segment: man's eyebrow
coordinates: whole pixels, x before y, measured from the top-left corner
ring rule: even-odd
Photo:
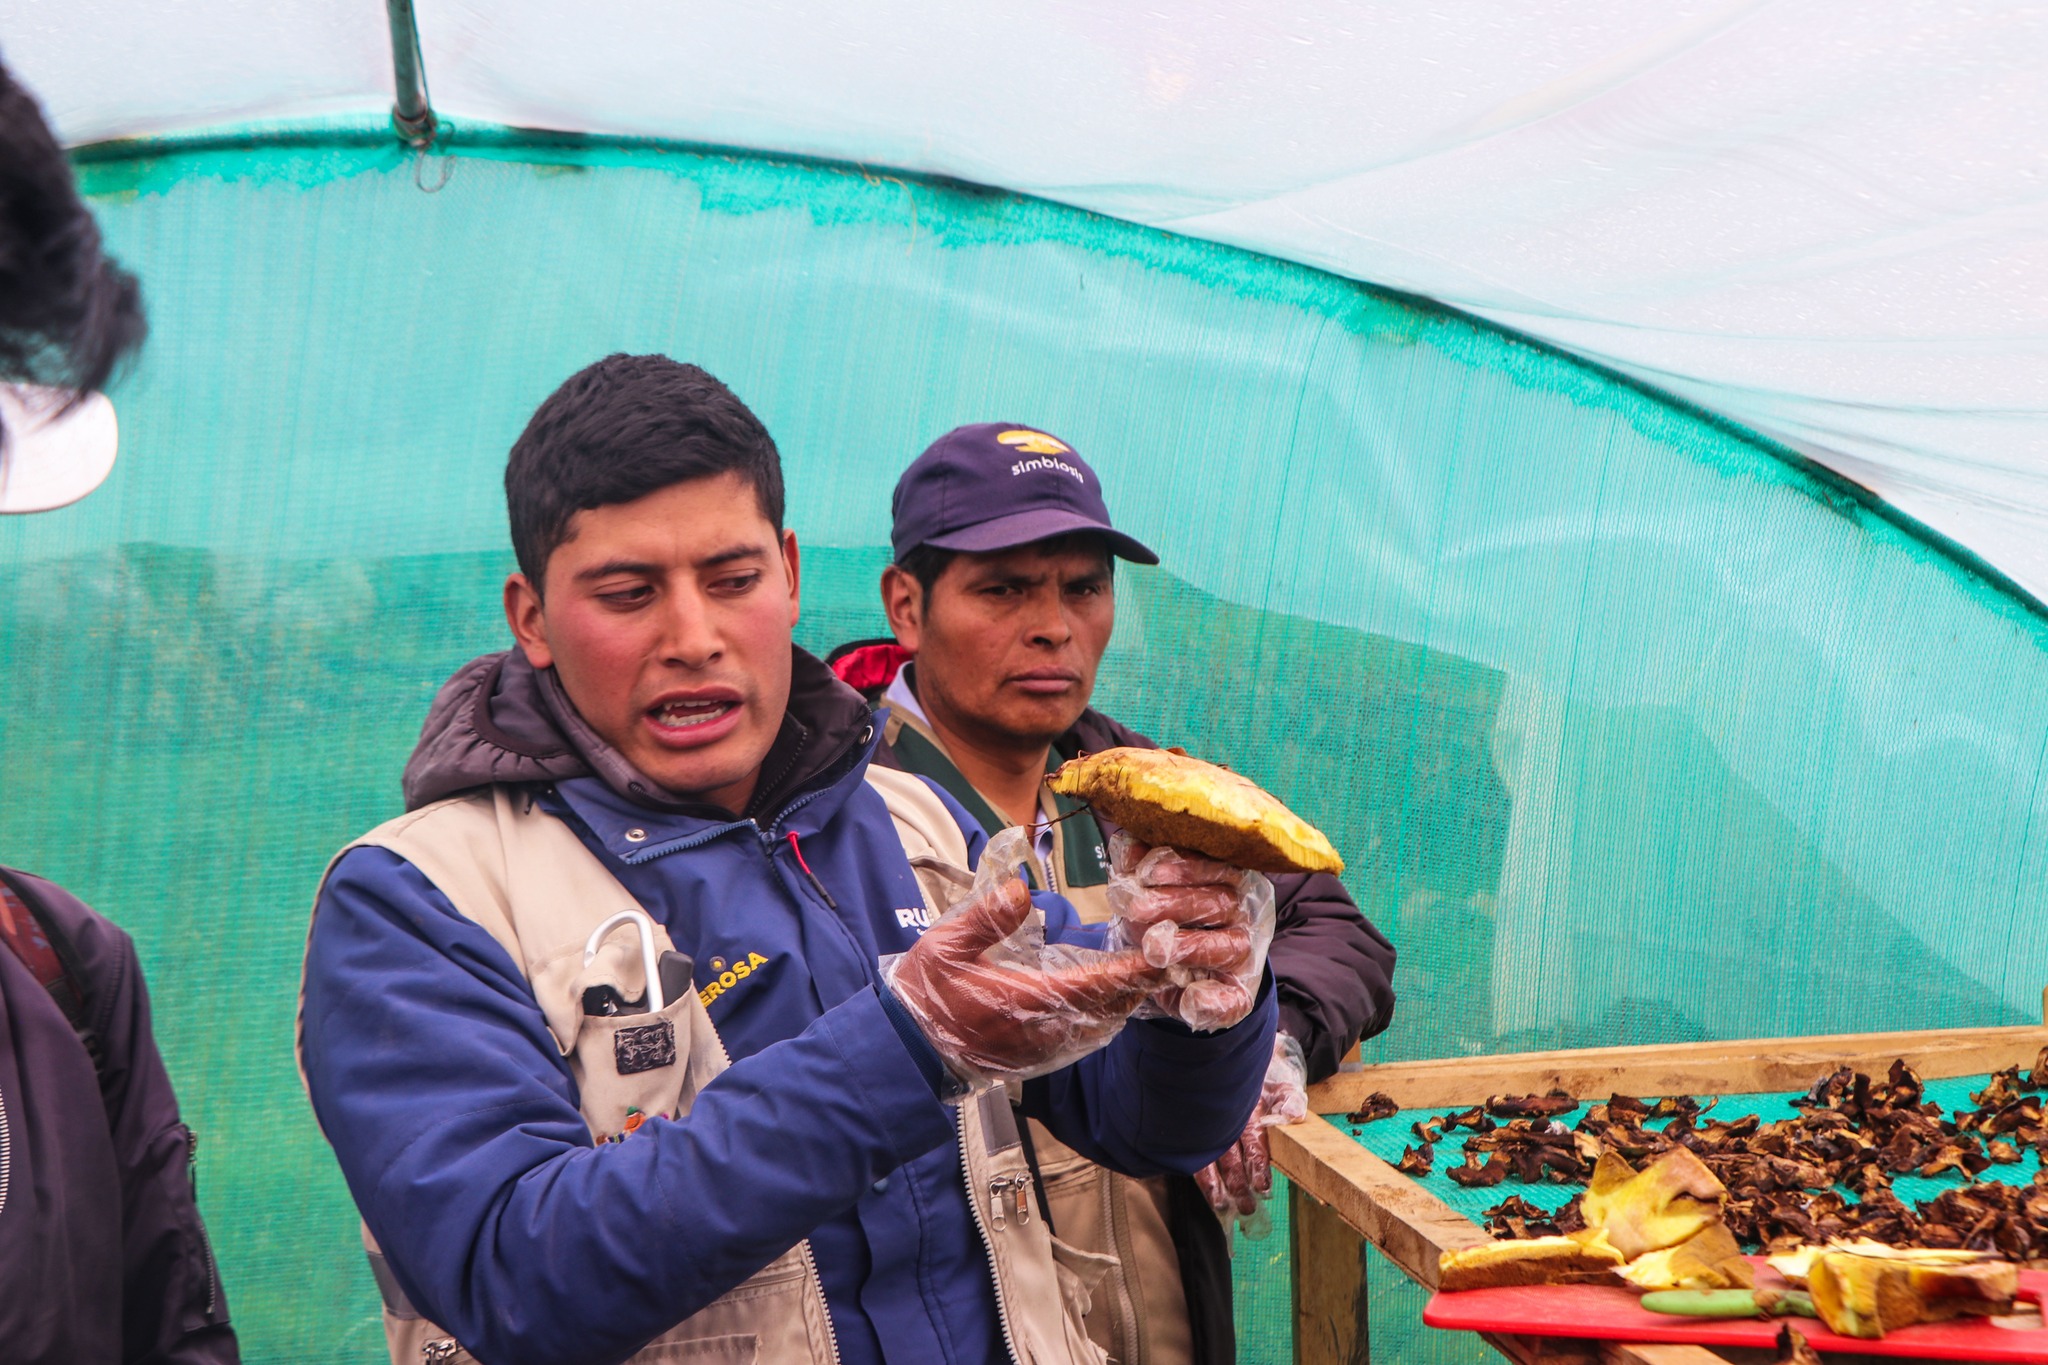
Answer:
[[[976,573],[971,581],[978,586],[998,585],[1003,586],[1029,586],[1046,581],[1049,575],[1043,571],[1037,572],[988,568]]]
[[[575,580],[581,582],[592,581],[616,575],[652,576],[659,572],[658,567],[652,563],[622,559],[613,559],[581,570],[575,576]]]
[[[664,571],[664,566],[651,562],[617,558],[580,570],[574,580],[581,582],[595,581],[613,576],[657,577]],[[726,547],[694,561],[692,568],[713,568],[752,558],[765,559],[770,552],[760,544],[742,544]]]
[[[701,568],[717,567],[726,564],[750,558],[767,558],[769,553],[768,548],[759,544],[742,544],[723,549],[695,561],[694,567]]]

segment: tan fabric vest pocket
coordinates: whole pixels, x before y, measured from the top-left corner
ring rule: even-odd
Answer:
[[[694,988],[656,1012],[583,1017],[569,1058],[587,1124],[598,1141],[633,1141],[633,1132],[646,1121],[686,1116],[702,1086],[730,1064]],[[757,1362],[761,1365],[810,1365],[834,1358],[831,1331],[806,1242],[797,1244],[760,1271],[636,1353],[631,1365],[686,1360]],[[634,928],[622,925],[608,936],[593,961],[567,979],[566,987],[579,1002],[589,988],[610,985],[626,999],[645,1000],[646,983]],[[654,929],[656,955],[672,946],[658,924]],[[630,944],[631,952],[617,952],[618,943]]]
[[[657,1361],[704,1360],[757,1362],[761,1365],[796,1365],[835,1358],[822,1299],[813,1292],[808,1245],[799,1244],[760,1272],[633,1356],[634,1365]],[[703,1354],[678,1354],[692,1348]]]
[[[1112,1267],[1092,1295],[1086,1319],[1088,1337],[1119,1365],[1185,1365],[1192,1360],[1192,1340],[1178,1256],[1167,1221],[1164,1180],[1135,1180],[1104,1169],[1058,1141],[1044,1126],[1031,1121],[1040,1174],[1058,1240],[1103,1257]]]

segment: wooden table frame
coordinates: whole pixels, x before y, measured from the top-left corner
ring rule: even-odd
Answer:
[[[1341,1073],[1310,1090],[1310,1109],[1318,1115],[1351,1112],[1373,1093],[1386,1093],[1405,1109],[1470,1107],[1493,1095],[1545,1093],[1558,1088],[1584,1100],[1601,1100],[1615,1092],[1643,1096],[1802,1092],[1819,1076],[1844,1065],[1877,1075],[1901,1057],[1928,1081],[1984,1073],[2031,1061],[2048,1042],[2048,1026],[2029,1026],[1575,1050],[1381,1064]],[[1441,1251],[1489,1240],[1483,1229],[1366,1149],[1345,1131],[1319,1118],[1269,1130],[1274,1164],[1291,1178],[1295,1365],[1366,1365],[1370,1358],[1365,1272],[1368,1243],[1414,1281],[1434,1290]],[[1604,1343],[1489,1335],[1484,1339],[1511,1359],[1526,1365],[1600,1362],[1604,1365],[1714,1365],[1772,1359],[1771,1353],[1667,1345]]]

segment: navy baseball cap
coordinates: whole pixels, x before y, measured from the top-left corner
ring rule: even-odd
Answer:
[[[1067,534],[1090,533],[1103,537],[1114,555],[1141,564],[1157,564],[1158,556],[1138,540],[1112,527],[1096,473],[1069,445],[1038,429],[1013,423],[982,423],[958,427],[933,442],[901,475],[892,498],[892,550],[898,562],[919,545],[954,551],[992,553]]]

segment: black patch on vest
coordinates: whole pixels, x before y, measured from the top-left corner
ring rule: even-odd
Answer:
[[[652,1024],[620,1029],[615,1035],[615,1064],[618,1075],[632,1075],[672,1065],[676,1060],[674,1027],[670,1021],[662,1020]]]

